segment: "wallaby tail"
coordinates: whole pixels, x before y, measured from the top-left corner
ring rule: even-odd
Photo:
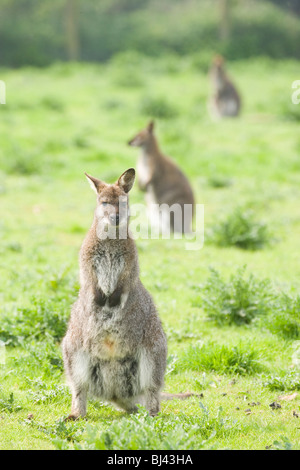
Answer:
[[[201,397],[201,394],[197,394],[189,392],[184,392],[182,393],[177,393],[173,394],[169,393],[161,393],[161,400],[166,401],[166,400],[181,399],[183,400],[189,398],[193,396],[200,397]]]

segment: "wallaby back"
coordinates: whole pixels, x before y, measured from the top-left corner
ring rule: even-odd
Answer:
[[[86,414],[86,407],[88,394],[110,401],[128,412],[136,411],[137,402],[145,405],[151,415],[158,414],[160,402],[160,391],[163,386],[166,365],[167,345],[165,336],[152,298],[139,279],[139,269],[136,245],[128,229],[128,214],[123,216],[117,202],[128,205],[128,194],[133,184],[135,173],[132,168],[122,175],[115,184],[109,185],[87,174],[88,180],[97,194],[97,206],[92,225],[83,242],[80,252],[80,289],[78,297],[73,306],[67,332],[62,343],[65,371],[72,393],[72,409],[68,419],[75,419]],[[111,228],[115,229],[116,238],[105,237]],[[122,238],[119,236],[124,227],[127,236]]]

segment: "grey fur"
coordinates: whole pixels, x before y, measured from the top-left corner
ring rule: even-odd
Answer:
[[[152,298],[139,279],[139,267],[136,245],[129,232],[126,239],[112,239],[100,240],[98,236],[106,219],[95,210],[94,221],[82,245],[80,252],[80,289],[78,297],[73,306],[67,332],[62,343],[65,372],[72,392],[72,408],[68,419],[75,419],[86,414],[87,397],[92,395],[111,402],[128,412],[135,412],[137,403],[143,404],[151,415],[158,414],[160,403],[160,392],[163,386],[166,365],[167,347],[166,338]],[[134,178],[134,171],[128,170],[132,173],[125,172],[114,185],[109,185],[88,176],[97,190],[99,207],[103,198],[114,204],[117,197],[126,196],[132,185],[130,179]]]

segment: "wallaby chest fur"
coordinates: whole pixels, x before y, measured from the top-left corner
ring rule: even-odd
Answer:
[[[72,407],[70,419],[85,415],[88,394],[110,401],[129,412],[135,411],[137,402],[145,405],[151,415],[159,411],[159,393],[163,385],[166,362],[167,346],[165,336],[152,298],[139,279],[139,270],[137,250],[134,242],[129,233],[127,239],[99,239],[97,229],[100,222],[95,215],[93,224],[82,245],[80,252],[80,289],[78,297],[72,308],[68,329],[62,344],[66,374],[72,391]]]

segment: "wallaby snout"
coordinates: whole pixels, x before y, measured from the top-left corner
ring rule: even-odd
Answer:
[[[117,213],[111,214],[109,215],[109,219],[112,225],[117,226],[119,225],[119,213],[115,212]]]
[[[109,224],[116,227],[120,225],[128,222],[129,214],[127,203],[128,202],[121,197],[117,204],[102,203],[100,202],[96,210],[96,215],[98,224]]]
[[[138,135],[134,137],[128,141],[128,144],[129,146],[138,147],[143,143],[143,139]]]
[[[135,146],[135,139],[133,138],[129,140],[128,143],[129,146]]]
[[[138,133],[131,139],[129,140],[128,145],[135,147],[146,147],[150,144],[151,144],[152,137],[154,126],[154,122],[150,121],[145,129],[142,130]]]

